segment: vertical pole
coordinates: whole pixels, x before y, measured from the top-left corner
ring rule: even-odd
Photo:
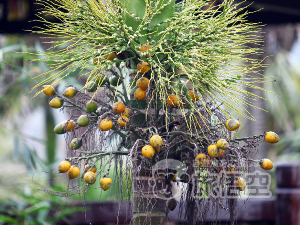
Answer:
[[[288,163],[290,164],[282,164],[277,166],[276,171],[277,187],[276,214],[276,225],[281,225],[285,224],[294,225],[300,225],[300,163],[294,164]]]

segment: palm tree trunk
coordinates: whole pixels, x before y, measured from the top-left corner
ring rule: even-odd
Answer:
[[[132,175],[133,183],[133,225],[148,224],[165,224],[166,220],[166,212],[165,214],[166,201],[161,191],[165,186],[165,176],[161,176],[157,174],[153,174],[151,170],[143,169],[143,168],[139,171],[136,169],[139,168],[138,163],[135,163],[134,168]]]

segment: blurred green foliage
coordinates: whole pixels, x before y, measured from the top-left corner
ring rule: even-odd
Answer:
[[[300,161],[300,147],[299,143],[300,133],[300,118],[299,114],[300,96],[300,45],[296,40],[291,51],[281,50],[273,57],[271,62],[265,73],[266,76],[273,76],[275,80],[270,80],[265,84],[265,88],[270,92],[265,93],[266,98],[272,103],[266,103],[267,110],[269,111],[269,129],[276,131],[280,136],[281,140],[276,146],[277,154],[281,156],[277,159],[283,161],[289,160]],[[276,95],[272,94],[271,92],[275,93]]]
[[[75,212],[84,210],[83,207],[69,207],[63,203],[62,198],[41,191],[32,193],[32,190],[28,187],[25,186],[24,193],[18,191],[14,193],[19,197],[19,200],[17,201],[11,198],[6,199],[6,204],[1,203],[0,208],[0,224],[15,225],[32,225],[41,224],[46,225],[55,224],[59,221],[63,220],[68,224],[72,224],[67,220],[67,216],[76,216]]]

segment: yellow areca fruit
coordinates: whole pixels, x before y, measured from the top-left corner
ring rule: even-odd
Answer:
[[[114,103],[112,108],[115,113],[120,114],[124,112],[125,111],[125,107],[124,103],[120,102],[116,102]]]
[[[84,175],[84,179],[86,183],[90,184],[94,184],[96,181],[96,174],[94,172],[90,171],[89,171]]]
[[[150,145],[154,148],[156,152],[159,152],[160,150],[160,148],[162,144],[162,138],[158,135],[153,135],[150,139]]]
[[[104,59],[109,60],[113,60],[115,58],[116,54],[113,52],[108,55],[106,55],[105,54]]]
[[[240,122],[238,120],[234,119],[230,119],[228,120],[227,120],[225,125],[226,127],[229,131],[233,131],[239,128],[240,124]]]
[[[70,168],[71,167],[71,163],[67,161],[62,161],[60,164],[58,169],[59,173],[63,173],[67,172]]]
[[[53,87],[50,85],[44,85],[42,86],[43,92],[44,94],[48,96],[50,96],[55,95],[55,91]]]
[[[167,101],[168,104],[173,107],[176,107],[180,104],[181,100],[180,98],[175,95],[172,94],[168,96]]]
[[[193,102],[198,101],[200,99],[199,95],[198,95],[191,91],[188,91],[189,96],[191,97]]]
[[[137,70],[143,74],[148,72],[150,69],[150,65],[146,62],[140,62],[137,66]]]
[[[229,146],[228,142],[224,139],[220,139],[218,140],[216,146],[217,144],[217,148],[226,150],[227,148],[228,150]]]
[[[260,165],[262,169],[267,170],[271,170],[273,168],[273,164],[271,160],[264,158],[266,159],[263,159],[260,161]]]
[[[233,165],[228,165],[227,168],[227,174],[231,176],[234,176],[236,172],[235,166]]]
[[[149,87],[150,83],[149,79],[145,77],[142,77],[137,80],[137,85],[140,89],[145,90]]]
[[[199,167],[202,167],[206,165],[206,155],[201,153],[202,154],[198,154],[195,159],[196,163]]]
[[[141,52],[147,51],[151,49],[151,46],[148,44],[143,44],[140,49]],[[142,53],[141,55],[145,57],[147,57],[151,55],[151,54],[149,51],[147,55],[147,53]]]
[[[225,156],[225,151],[222,149],[217,149],[219,150],[218,154],[218,158],[221,159]]]
[[[142,148],[142,153],[145,158],[149,159],[153,157],[155,153],[155,149],[150,145],[147,145]]]
[[[74,96],[78,93],[77,92],[76,88],[72,87],[67,87],[69,88],[66,88],[62,94],[64,96],[68,98],[71,98],[76,97]]]
[[[132,110],[129,108],[125,108],[125,111],[120,115],[125,116],[128,118],[132,115]]]
[[[134,96],[136,99],[140,101],[141,100],[142,100],[146,99],[147,95],[147,91],[140,88],[137,88],[134,94]]]
[[[246,182],[243,178],[239,177],[237,180],[236,185],[238,189],[238,190],[243,191],[245,190],[246,186]]]
[[[111,129],[112,129],[113,125],[113,122],[110,120],[106,118],[104,119],[100,122],[99,127],[102,131],[107,131]]]
[[[219,156],[218,151],[218,149],[216,145],[209,145],[207,151],[208,149],[208,153],[211,157],[215,158]]]
[[[69,179],[73,179],[77,178],[80,174],[80,170],[79,168],[75,166],[71,166],[71,167],[68,172],[68,175]]]
[[[85,166],[85,172],[91,171],[95,173],[96,173],[97,169],[95,165],[93,168],[90,168],[89,164],[88,164],[86,165]]]
[[[62,124],[62,128],[67,132],[72,132],[70,131],[74,130],[75,126],[75,122],[72,120],[68,120],[70,121],[64,121]]]
[[[63,100],[61,98],[57,97],[53,98],[49,103],[50,107],[55,108],[61,108],[63,105]]]
[[[117,123],[121,128],[124,128],[129,122],[129,121],[128,117],[124,116],[122,116],[118,118]]]
[[[280,139],[279,136],[274,132],[270,131],[268,132],[267,132],[265,136],[265,140],[269,143],[278,143]]]
[[[105,191],[109,189],[111,187],[112,183],[112,179],[109,177],[104,177],[100,179],[100,184],[101,188]]]

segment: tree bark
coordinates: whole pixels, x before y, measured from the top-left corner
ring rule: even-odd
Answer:
[[[164,195],[161,191],[165,188],[165,176],[156,173],[144,168],[140,167],[142,170],[138,171],[139,166],[137,161],[134,166],[134,172],[132,173],[133,185],[133,225],[146,224],[165,224],[166,220],[166,212],[165,214],[166,200]]]

